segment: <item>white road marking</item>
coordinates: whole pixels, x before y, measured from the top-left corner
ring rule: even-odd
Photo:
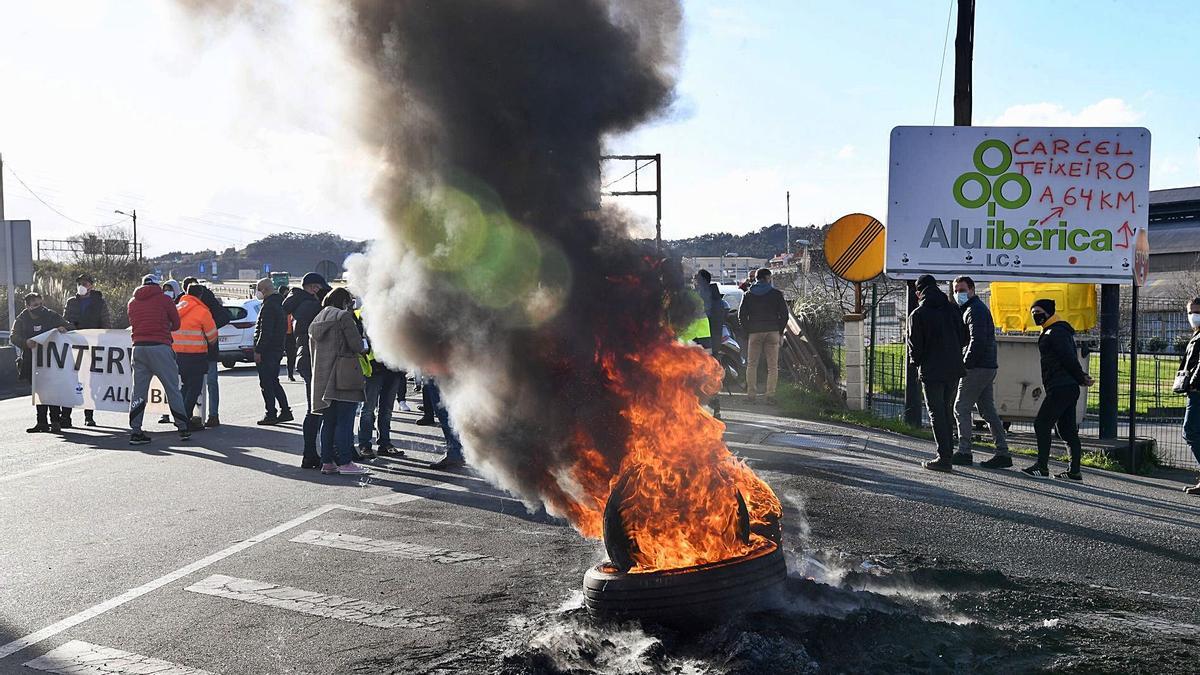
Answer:
[[[296,518],[185,566],[62,620],[40,630],[0,646],[0,660],[80,624],[161,587],[282,533],[327,512],[341,508],[337,505],[331,504],[316,508]]]
[[[186,588],[187,591],[284,609],[304,614],[334,619],[382,628],[402,628],[438,630],[440,624],[449,623],[449,618],[426,614],[422,612],[343,596],[329,595],[297,588],[276,585],[271,583],[216,574]]]
[[[421,478],[412,478],[408,480],[398,480],[387,477],[391,474],[379,472],[372,474],[366,482],[368,487],[377,483],[402,486],[413,488],[415,492],[393,492],[359,500],[363,502],[387,506],[411,502],[425,498],[422,492],[440,489],[456,492],[472,492],[469,488],[456,484]]]
[[[370,553],[392,557],[415,560],[422,560],[449,564],[495,560],[491,556],[432,547],[406,542],[382,539],[375,539],[340,533],[317,530],[309,530],[291,539],[290,541],[347,550]]]
[[[104,453],[90,453],[88,454],[75,456],[44,463],[26,471],[0,476],[0,482],[5,482],[62,468],[69,465],[96,458]]]
[[[28,668],[66,675],[119,675],[123,674],[154,675],[215,675],[207,671],[184,666],[167,661],[96,644],[74,640],[24,664]]]

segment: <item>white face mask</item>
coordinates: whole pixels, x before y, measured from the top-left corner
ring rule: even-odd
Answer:
[[[87,295],[89,291],[87,287],[80,285],[77,288],[77,296],[83,296]]]
[[[1188,317],[1190,325],[1195,329],[1200,328],[1200,313],[1189,313]]]
[[[965,305],[969,300],[969,292],[955,292],[955,298],[958,305]]]
[[[260,291],[256,291],[255,294],[255,299],[259,300],[260,301],[264,299],[264,294]]]
[[[360,297],[355,297],[352,306],[353,310],[358,310],[362,308],[362,301]]]

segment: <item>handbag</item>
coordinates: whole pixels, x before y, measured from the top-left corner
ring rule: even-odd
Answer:
[[[1173,385],[1173,391],[1177,394],[1184,394],[1188,392],[1189,378],[1187,370],[1179,370],[1176,374]]]

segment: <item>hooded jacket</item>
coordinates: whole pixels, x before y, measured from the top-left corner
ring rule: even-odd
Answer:
[[[287,334],[287,314],[282,305],[282,298],[279,293],[272,293],[263,299],[255,326],[254,333],[254,348],[256,353],[283,353]]]
[[[963,351],[963,361],[966,369],[998,369],[997,348],[994,323],[989,308],[976,296],[972,296],[962,308],[962,318],[966,331],[967,343]]]
[[[1043,326],[1038,339],[1043,386],[1046,391],[1057,387],[1086,386],[1086,374],[1079,362],[1079,352],[1074,338],[1075,330],[1067,321],[1051,317]]]
[[[65,302],[64,317],[73,329],[108,329],[112,327],[111,315],[106,301],[101,292],[93,289],[85,296],[72,295]]]
[[[298,354],[297,367],[301,373],[311,372],[311,356],[309,348],[309,329],[314,317],[322,310],[319,299],[299,286],[291,289],[289,296],[283,300],[282,307],[285,312],[293,317],[293,329],[296,339]]]
[[[60,315],[44,306],[36,310],[24,309],[16,318],[13,324],[10,339],[11,344],[20,349],[20,359],[18,363],[18,380],[29,382],[32,378],[32,351],[26,344],[27,340],[50,330],[62,327],[70,328],[69,323]]]
[[[131,336],[134,346],[160,344],[170,345],[172,341],[171,333],[180,328],[180,318],[174,302],[163,292],[162,288],[155,284],[146,284],[137,289],[126,307],[131,329]]]
[[[919,305],[910,315],[907,341],[910,361],[918,367],[921,382],[948,383],[961,378],[965,373],[961,349],[967,341],[965,324],[957,306],[951,304],[944,292],[935,286],[927,286],[923,292],[923,297]]]
[[[789,311],[782,292],[775,288],[769,283],[759,282],[752,285],[743,297],[739,312],[739,320],[743,329],[748,333],[776,332],[781,333],[786,329],[789,316]]]
[[[310,386],[313,413],[323,410],[333,401],[363,402],[365,379],[357,357],[364,352],[363,340],[353,314],[346,310],[333,307],[324,307],[313,319],[308,330],[312,372]]]

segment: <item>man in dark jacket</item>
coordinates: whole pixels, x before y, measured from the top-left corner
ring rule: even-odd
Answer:
[[[220,348],[219,341],[209,344],[209,361],[206,385],[208,404],[208,416],[202,425],[206,428],[220,427],[219,408],[220,399],[219,390],[219,375],[218,366],[220,359]],[[182,283],[184,293],[200,299],[209,310],[218,331],[232,321],[232,314],[207,286],[203,285],[197,277],[186,277]]]
[[[743,297],[739,312],[739,319],[743,329],[748,334],[747,345],[747,396],[750,403],[756,403],[758,394],[757,385],[759,360],[761,355],[766,354],[767,368],[766,400],[773,404],[778,380],[778,362],[782,336],[786,328],[789,316],[788,307],[782,293],[771,285],[771,271],[762,267],[755,274],[756,282]]]
[[[131,445],[143,445],[150,442],[150,438],[141,430],[151,378],[156,377],[163,388],[168,401],[171,417],[179,431],[181,440],[190,439],[189,421],[183,403],[178,365],[172,346],[172,332],[180,329],[180,318],[174,302],[164,292],[154,275],[147,275],[127,305],[127,314],[131,325],[133,384],[130,406]]]
[[[94,278],[88,273],[77,275],[77,292],[66,300],[64,317],[73,330],[86,329],[110,329],[112,325],[110,310],[105,299],[100,291],[94,289]],[[63,408],[61,424],[62,428],[72,427],[70,408]],[[94,419],[94,411],[84,409],[85,426],[93,427],[97,424]]]
[[[981,416],[988,425],[994,438],[996,451],[993,457],[981,463],[983,468],[1005,468],[1013,466],[1003,425],[995,408],[993,387],[998,368],[997,350],[994,324],[990,310],[976,295],[974,282],[970,277],[960,276],[954,280],[955,301],[962,311],[962,319],[966,332],[967,342],[963,352],[964,375],[959,383],[954,410],[958,426],[959,449],[952,457],[953,464],[972,465],[973,409],[977,408]]]
[[[321,310],[321,300],[330,288],[323,276],[315,273],[307,273],[302,279],[300,287],[292,289],[287,299],[282,302],[282,309],[293,317],[293,332],[296,337],[298,353],[297,370],[304,381],[307,405],[307,410],[303,425],[303,439],[304,447],[301,468],[320,469],[321,463],[317,449],[317,440],[321,427],[322,417],[318,414],[313,414],[310,383],[312,378],[311,361],[311,352],[309,342],[309,328],[314,318]]]
[[[257,282],[256,297],[262,301],[254,331],[255,362],[266,411],[265,417],[257,423],[268,426],[290,421],[294,419],[279,379],[280,366],[283,358],[287,331],[287,313],[284,309],[282,299],[270,278],[263,278]],[[276,413],[276,401],[280,409]]]
[[[1193,332],[1180,361],[1179,370],[1185,373],[1183,392],[1186,398],[1182,429],[1184,438],[1200,465],[1200,297],[1195,297],[1189,303],[1187,309],[1188,322]],[[1200,477],[1195,486],[1184,487],[1185,494],[1200,495]]]
[[[16,318],[13,323],[10,338],[10,343],[20,349],[20,360],[18,364],[18,380],[32,383],[33,363],[30,339],[53,329],[57,329],[64,332],[70,327],[68,322],[61,316],[44,306],[42,295],[35,293],[29,293],[24,297],[25,308]],[[64,408],[39,403],[36,407],[37,422],[35,426],[27,429],[27,433],[58,433],[61,427]]]
[[[1058,474],[1059,479],[1083,480],[1080,469],[1081,447],[1077,422],[1077,406],[1081,387],[1092,386],[1093,380],[1079,363],[1079,352],[1074,338],[1075,332],[1071,325],[1055,315],[1056,305],[1052,299],[1039,299],[1031,306],[1031,314],[1036,324],[1043,328],[1038,340],[1044,395],[1035,420],[1034,425],[1038,448],[1038,459],[1035,464],[1023,470],[1027,475],[1045,477],[1049,476],[1048,464],[1051,440],[1051,429],[1057,427],[1059,436],[1067,443],[1070,450],[1069,471]]]
[[[920,304],[909,317],[907,343],[909,360],[918,367],[922,388],[937,446],[938,458],[921,463],[926,469],[947,472],[952,471],[953,439],[952,420],[953,405],[958,383],[964,372],[961,349],[966,342],[965,328],[957,307],[951,304],[932,275],[923,275],[916,281],[916,289]]]

